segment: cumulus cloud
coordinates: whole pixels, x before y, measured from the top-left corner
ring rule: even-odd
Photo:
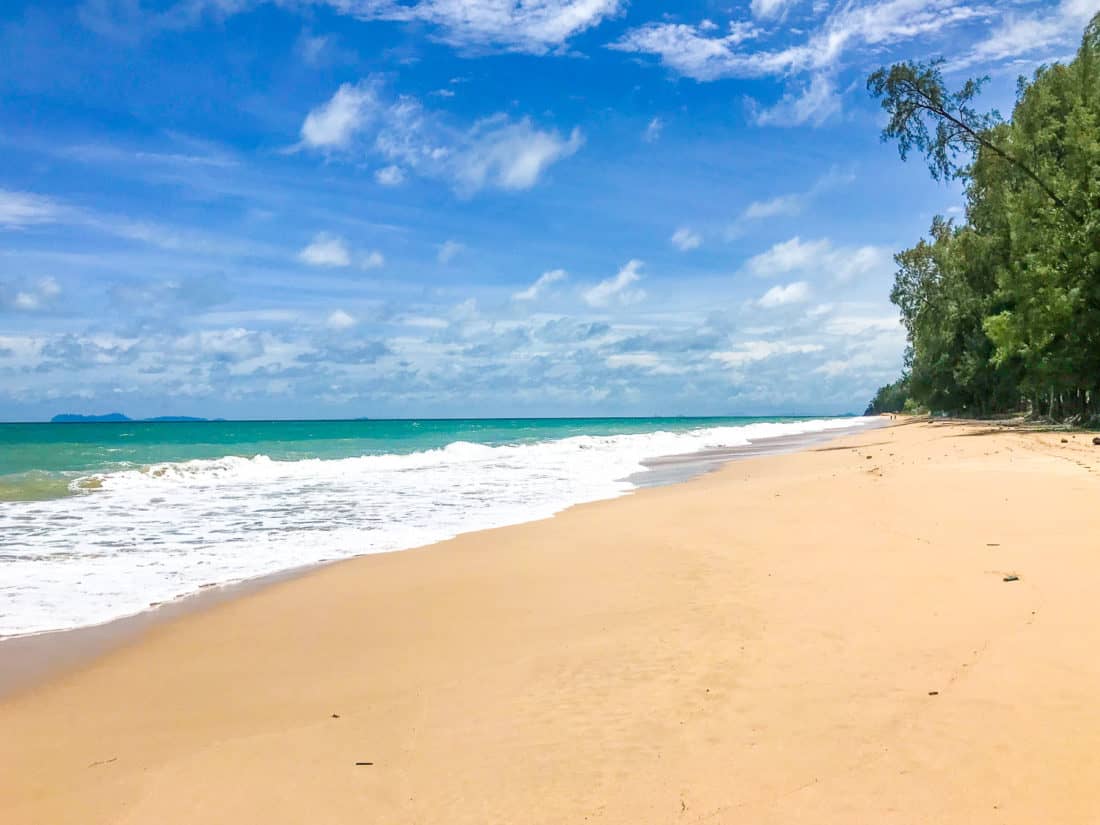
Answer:
[[[703,239],[701,234],[688,227],[681,227],[676,230],[670,238],[670,242],[681,251],[688,251],[696,249],[701,246]]]
[[[635,303],[644,299],[645,291],[638,289],[631,289],[632,285],[642,279],[639,271],[644,264],[641,260],[633,259],[623,266],[615,276],[599,283],[582,294],[585,302],[594,307],[603,307],[616,302],[622,304]]]
[[[745,268],[749,273],[761,277],[771,277],[807,269],[831,250],[833,244],[827,239],[804,242],[797,236],[786,241],[775,244],[768,250],[752,257],[747,262]]]
[[[552,165],[577,153],[585,142],[579,127],[565,135],[553,128],[538,127],[529,117],[515,119],[503,113],[482,119],[465,128],[454,124],[450,116],[428,109],[417,98],[408,95],[386,96],[381,78],[371,77],[356,84],[343,84],[330,100],[309,112],[302,126],[302,147],[330,152],[338,150],[344,155],[363,154],[379,157],[388,164],[375,172],[376,182],[390,187],[402,184],[407,170],[425,177],[447,180],[460,194],[471,195],[487,187],[515,191],[533,188]]]
[[[84,24],[103,35],[130,40],[155,31],[184,29],[197,25],[208,15],[224,18],[268,4],[295,10],[323,4],[336,13],[367,21],[382,20],[429,26],[433,38],[467,51],[495,50],[539,54],[562,50],[571,38],[618,13],[626,0],[432,0],[316,0],[312,3],[288,3],[284,0],[183,0],[154,9],[128,0],[124,2],[87,2],[82,5],[80,16]]]
[[[760,306],[766,308],[772,308],[792,304],[804,302],[809,299],[810,289],[809,284],[803,280],[782,286],[775,286],[768,290],[756,303]]]
[[[312,266],[327,267],[348,267],[351,262],[351,255],[346,244],[342,238],[322,232],[314,236],[313,241],[298,253],[298,259],[304,263]]]
[[[837,67],[846,53],[858,49],[875,49],[935,33],[963,22],[990,16],[991,8],[964,0],[855,0],[835,5],[822,24],[810,31],[803,42],[778,48],[743,49],[743,43],[762,37],[762,32],[754,23],[732,23],[727,33],[715,33],[708,27],[666,22],[655,22],[631,30],[610,47],[621,51],[654,55],[669,69],[680,75],[702,81],[731,77],[786,76],[795,73],[821,71]],[[1088,2],[1092,0],[1070,0],[1074,2]],[[773,3],[764,3],[770,9]]]
[[[652,23],[630,30],[619,40],[608,47],[619,51],[657,55],[668,68],[681,75],[704,81],[732,75],[733,66],[748,62],[738,58],[736,47],[760,33],[753,24],[731,23],[727,34],[713,34],[708,20],[699,26],[676,23]]]
[[[738,349],[728,351],[712,353],[710,357],[728,366],[738,368],[754,363],[767,360],[778,356],[817,353],[825,349],[824,345],[813,343],[795,343],[776,341],[759,340],[745,342],[739,345]]]
[[[584,139],[580,129],[575,127],[567,139],[556,132],[536,128],[528,117],[512,123],[499,116],[475,125],[464,149],[456,153],[454,168],[460,189],[471,192],[490,186],[506,190],[524,190],[533,187],[547,168],[556,162],[574,154],[583,146]]]
[[[526,312],[511,302],[457,302],[449,295],[425,296],[406,313],[359,316],[355,309],[324,297],[290,315],[266,309],[203,315],[202,328],[181,334],[175,324],[158,324],[118,333],[97,316],[94,331],[0,335],[0,407],[18,412],[23,397],[33,403],[79,391],[138,415],[148,414],[144,399],[169,395],[178,399],[198,399],[194,414],[266,414],[277,390],[295,409],[317,415],[395,415],[413,406],[435,415],[489,414],[504,408],[539,414],[641,414],[685,410],[720,413],[732,404],[745,413],[841,412],[862,409],[874,388],[895,376],[901,365],[905,334],[885,301],[847,304],[840,301],[789,318],[775,333],[745,329],[743,321],[760,315],[753,307],[732,305],[721,314],[703,306],[681,311],[663,302],[659,313],[630,312],[627,320],[610,302],[597,319],[586,309],[575,316]]]
[[[749,259],[743,268],[750,274],[761,277],[773,277],[794,273],[813,273],[832,277],[837,282],[845,283],[863,275],[888,269],[892,260],[892,253],[886,248],[867,245],[858,247],[836,246],[828,239],[805,241],[798,236],[776,244],[769,249]]]
[[[562,269],[555,269],[542,274],[538,279],[527,288],[513,295],[513,299],[519,301],[533,301],[545,292],[550,286],[567,278],[568,276],[566,271]]]
[[[348,147],[356,133],[363,129],[379,107],[375,81],[367,80],[355,84],[343,83],[329,100],[309,112],[300,129],[302,145],[317,149],[342,149]]]
[[[369,250],[363,256],[360,263],[361,269],[369,270],[383,267],[385,264],[385,259],[383,254],[376,250]]]
[[[541,54],[561,48],[572,37],[616,14],[623,6],[622,0],[468,0],[462,3],[451,0],[421,0],[409,3],[390,0],[327,0],[336,10],[363,19],[377,19],[426,23],[436,28],[435,35],[439,40],[463,48],[498,48],[503,50]]]
[[[341,309],[337,309],[328,316],[326,323],[329,328],[340,331],[348,329],[356,325],[357,321],[352,315]]]

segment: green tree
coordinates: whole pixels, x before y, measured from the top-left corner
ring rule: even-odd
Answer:
[[[863,415],[876,415],[886,413],[896,413],[906,411],[909,404],[909,380],[907,375],[903,375],[899,380],[893,383],[879,388],[871,402],[865,411]]]
[[[944,61],[940,59],[929,63],[905,62],[877,70],[868,77],[867,87],[891,118],[882,133],[883,141],[897,140],[901,157],[904,161],[914,148],[924,153],[933,179],[940,180],[967,175],[968,164],[959,164],[960,155],[968,160],[981,149],[995,154],[1032,179],[1054,203],[1078,220],[1083,219],[1032,167],[993,139],[994,128],[1002,121],[998,112],[980,113],[970,105],[989,78],[968,79],[958,92],[950,92],[945,85],[940,68]]]
[[[897,141],[903,159],[916,149],[924,154],[934,179],[959,178],[966,182],[966,222],[957,226],[937,217],[928,239],[896,255],[898,268],[891,299],[898,305],[908,337],[907,367],[909,396],[932,408],[983,414],[1018,409],[1026,400],[1033,413],[1055,417],[1100,417],[1100,15],[1096,15],[1086,28],[1079,51],[1067,65],[1042,66],[1030,80],[1021,79],[1012,118],[1004,122],[996,112],[982,114],[973,106],[983,81],[969,80],[955,93],[946,89],[939,64],[902,63],[871,74],[867,86],[890,116],[882,138]]]

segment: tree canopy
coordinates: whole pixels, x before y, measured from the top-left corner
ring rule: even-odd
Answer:
[[[937,216],[927,238],[895,256],[897,268],[891,300],[898,306],[908,341],[905,388],[911,402],[925,408],[979,416],[1018,410],[1056,418],[1100,418],[1100,17],[1095,16],[1086,29],[1079,49],[1072,62],[1040,67],[1029,81],[1021,78],[1013,114],[1006,122],[996,112],[980,113],[974,104],[983,80],[968,80],[956,93],[947,90],[939,63],[902,63],[874,72],[867,86],[890,116],[882,139],[896,142],[903,160],[916,150],[924,155],[934,179],[959,178],[965,182],[966,219],[957,223]]]

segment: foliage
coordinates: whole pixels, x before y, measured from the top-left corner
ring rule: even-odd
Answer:
[[[882,68],[868,76],[867,86],[872,95],[882,99],[882,106],[891,116],[882,134],[883,140],[897,139],[901,158],[905,160],[914,147],[925,154],[933,179],[940,180],[959,176],[962,169],[956,161],[960,154],[967,156],[981,143],[983,134],[1001,121],[998,112],[980,114],[969,105],[989,78],[969,79],[960,91],[953,93],[947,91],[939,68],[944,62],[940,59],[927,64],[908,62],[896,64],[888,69]]]
[[[966,220],[960,226],[937,216],[927,238],[894,257],[898,267],[891,299],[899,308],[908,339],[907,384],[910,399],[929,408],[980,416],[1020,409],[1057,418],[1100,416],[1100,18],[1098,14],[1086,29],[1079,52],[1069,64],[1040,67],[1029,82],[1022,79],[1011,120],[977,112],[972,105],[982,82],[969,80],[957,93],[946,90],[938,64],[903,63],[873,73],[867,85],[891,116],[882,137],[897,140],[903,159],[914,149],[924,153],[934,178],[958,177],[966,181]]]
[[[904,376],[895,382],[879,388],[875,396],[865,411],[864,415],[876,415],[884,413],[896,413],[906,411],[909,400],[909,376]]]

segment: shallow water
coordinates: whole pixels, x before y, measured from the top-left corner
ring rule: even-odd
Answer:
[[[237,581],[332,559],[420,546],[465,532],[544,518],[574,504],[619,496],[635,488],[646,459],[734,448],[759,440],[862,426],[870,419],[614,419],[438,421],[251,422],[0,425],[0,489],[10,499],[0,503],[0,636],[76,627],[108,621],[215,584]]]

